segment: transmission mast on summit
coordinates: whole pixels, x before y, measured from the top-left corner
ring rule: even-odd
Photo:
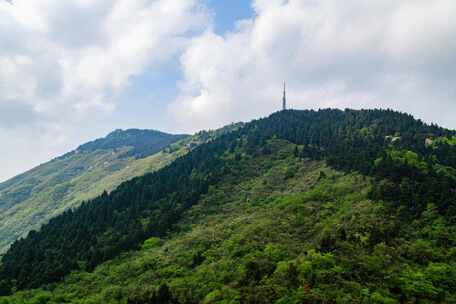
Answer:
[[[282,110],[286,110],[287,108],[286,93],[286,83],[284,80],[283,85],[283,98],[282,102],[283,102],[282,106]]]

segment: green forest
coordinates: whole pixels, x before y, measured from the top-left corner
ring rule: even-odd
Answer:
[[[194,148],[239,127],[243,124],[232,124],[220,129],[207,131],[202,131],[190,136],[168,134],[153,130],[142,130],[134,129],[113,131],[106,136],[79,146],[78,148],[0,184],[0,255],[6,252],[12,243],[32,230],[37,230],[51,219],[69,209],[77,207],[83,202],[97,197],[105,191],[110,192],[115,189],[122,183],[131,179],[162,168],[180,156],[184,155]]]
[[[38,229],[52,218],[67,210],[78,206],[82,201],[94,198],[106,191],[114,190],[117,186],[133,177],[143,175],[161,168],[185,152],[184,144],[194,138],[194,136],[173,135],[151,130],[143,130],[132,129],[128,130],[117,130],[104,137],[80,146],[74,150],[0,184],[0,254],[4,253],[15,240],[26,235],[29,231]],[[172,153],[164,153],[163,148],[171,146],[177,146]]]
[[[0,261],[0,303],[328,303],[456,303],[456,132],[424,123],[407,114],[386,110],[324,110],[316,111],[285,110],[246,124],[196,147],[159,170],[123,183],[115,190],[101,195],[52,219],[40,229],[15,242]]]

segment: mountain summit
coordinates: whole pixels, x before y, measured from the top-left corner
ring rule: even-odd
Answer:
[[[99,150],[114,150],[126,147],[131,148],[126,152],[125,156],[132,156],[136,158],[142,158],[155,153],[167,146],[186,137],[188,135],[174,135],[154,130],[149,130],[131,129],[125,130],[117,129],[109,134],[104,138],[98,139],[87,143],[77,148],[75,152],[93,152]]]
[[[450,303],[456,302],[456,224],[456,132],[424,123],[409,115],[388,110],[326,110],[316,111],[285,110],[246,124],[239,128],[200,145],[162,169],[123,183],[112,192],[106,193],[54,218],[39,231],[15,242],[3,257],[0,272],[1,289],[5,293],[22,291],[4,299],[8,303],[130,303],[134,304],[169,303]]]

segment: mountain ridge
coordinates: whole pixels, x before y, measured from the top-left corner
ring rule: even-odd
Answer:
[[[76,206],[83,200],[101,194],[103,190],[110,190],[125,179],[122,179],[112,185],[106,184],[105,189],[95,190],[97,182],[126,169],[133,161],[153,155],[171,144],[188,137],[187,135],[173,135],[153,130],[128,129],[124,131],[119,129],[102,138],[87,143],[70,152],[64,154],[14,177],[0,184],[0,209],[2,213],[0,220],[0,252],[4,251],[8,245],[18,237],[23,236],[31,229],[37,229],[43,223],[63,210]],[[35,205],[36,210],[30,211],[30,215],[22,215],[19,223],[14,223],[17,214],[31,205]],[[86,176],[87,180],[84,189],[72,190],[76,185],[70,186],[77,180],[81,181]],[[90,195],[84,195],[77,197],[76,192],[89,192],[93,189],[94,193]],[[48,214],[42,219],[35,217],[39,212]],[[126,175],[125,180],[136,175],[132,173]],[[40,207],[35,204],[38,202],[42,202]],[[75,197],[67,200],[68,195]],[[93,179],[88,176],[94,174]],[[57,211],[52,211],[53,207]]]
[[[97,150],[110,150],[126,146],[134,148],[125,157],[132,156],[136,158],[141,158],[155,153],[172,143],[183,139],[189,136],[185,134],[171,134],[155,130],[137,129],[136,128],[123,130],[121,129],[117,129],[111,132],[105,137],[91,141],[79,146],[80,147],[69,153],[89,152]]]
[[[115,281],[124,276],[116,272],[139,263],[137,276],[147,275],[148,280],[138,280],[147,291],[117,285],[115,292],[104,285],[100,286],[105,293],[96,295],[97,300],[134,303],[214,303],[226,301],[234,303],[334,303],[397,303],[407,301],[426,300],[431,303],[450,302],[456,299],[452,288],[456,287],[455,258],[452,248],[456,244],[454,220],[456,214],[455,189],[456,147],[453,143],[455,131],[427,125],[409,115],[388,110],[326,110],[316,111],[285,110],[246,124],[241,128],[199,146],[162,169],[123,183],[111,194],[106,193],[87,203],[54,219],[39,232],[15,243],[2,260],[1,276],[4,291],[10,288],[26,289],[40,287],[51,292],[45,295],[54,302],[53,286],[45,284],[59,281],[74,270],[84,277],[95,271],[111,271],[106,266],[118,261],[121,267],[109,274],[109,280]],[[255,217],[260,221],[247,220],[248,231],[234,233],[234,244],[223,238],[221,248],[211,240],[194,239],[186,249],[166,254],[180,232],[193,234],[196,222],[188,213],[223,220],[223,213],[232,211]],[[166,252],[147,261],[145,256],[132,264],[122,260],[128,250],[133,256],[148,248]],[[256,205],[278,213],[283,207],[290,208],[282,217],[281,223],[264,225],[265,218]],[[65,282],[58,285],[55,296],[72,298],[64,288],[84,288],[78,282],[78,275],[70,275]],[[310,176],[298,174],[309,161],[318,163]],[[22,294],[32,300],[39,295],[39,291]],[[237,203],[232,207],[225,199],[234,195]],[[138,284],[133,273],[128,279],[131,284]],[[293,237],[287,243],[281,243],[290,233]],[[284,227],[276,234],[272,233],[275,227]],[[277,206],[267,204],[272,197]],[[292,227],[287,226],[287,218],[294,223]],[[307,235],[308,239],[299,238],[300,233]],[[250,187],[251,195],[243,195]],[[231,229],[228,223],[221,226]]]

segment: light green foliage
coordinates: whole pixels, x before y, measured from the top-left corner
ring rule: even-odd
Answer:
[[[83,201],[88,200],[99,195],[104,191],[110,191],[114,189],[121,183],[132,178],[161,168],[186,152],[186,147],[182,143],[179,149],[171,153],[160,152],[145,158],[139,159],[123,157],[129,148],[125,148],[106,151],[99,150],[90,152],[75,153],[52,161],[36,168],[17,178],[0,188],[0,248],[0,252],[5,251],[11,242],[20,237],[25,235],[31,230],[36,230],[50,219],[70,208],[76,207]],[[14,204],[6,204],[14,200],[13,196],[19,196]],[[24,193],[22,201],[19,193]]]
[[[455,146],[456,144],[456,136],[452,136],[454,137],[439,137],[434,140],[433,141],[433,147],[437,147],[442,144],[447,144],[451,146]]]
[[[427,171],[428,167],[427,163],[416,153],[408,150],[403,150],[391,149],[386,151],[389,157],[394,161],[407,166],[423,171]],[[374,165],[378,167],[381,163],[383,159],[379,158],[374,161]]]
[[[131,146],[120,146],[115,148],[101,149],[92,148],[88,149],[82,148],[55,159],[6,182],[0,184],[0,254],[6,251],[10,244],[19,238],[25,236],[30,230],[37,230],[50,219],[62,213],[66,210],[79,206],[82,202],[95,198],[105,191],[110,192],[122,183],[133,178],[159,169],[167,165],[179,157],[184,155],[191,149],[203,143],[210,141],[219,136],[240,128],[243,124],[233,124],[214,131],[203,131],[173,143],[162,151],[140,158],[129,155],[133,151]],[[119,140],[109,145],[122,143],[122,131],[115,131],[106,138],[112,140]],[[97,141],[88,144],[94,146]],[[103,143],[104,138],[99,140]]]
[[[434,286],[432,280],[424,273],[420,271],[406,270],[401,273],[399,280],[400,286],[403,292],[409,297],[417,297],[434,298],[442,291]]]
[[[447,143],[450,145],[456,145],[456,136],[454,136],[450,138],[449,137]]]
[[[142,249],[148,250],[149,249],[159,246],[161,242],[160,238],[154,237],[150,237],[152,238],[147,239],[144,243],[142,247]]]
[[[398,161],[409,166],[416,168],[420,170],[425,171],[427,168],[427,164],[423,161],[420,158],[416,152],[410,151],[395,150],[391,150],[390,152],[390,156],[391,156],[393,160]]]
[[[380,303],[388,304],[405,303],[451,303],[456,299],[450,291],[456,288],[455,252],[438,244],[455,238],[456,232],[437,211],[432,203],[420,217],[410,225],[400,228],[400,219],[381,202],[374,202],[368,199],[372,179],[353,173],[341,173],[328,167],[325,163],[299,159],[294,156],[295,146],[279,140],[272,140],[267,147],[273,153],[250,156],[235,150],[224,156],[230,158],[240,155],[237,167],[218,184],[211,187],[206,195],[184,215],[175,233],[163,240],[150,237],[139,250],[125,254],[96,268],[93,273],[81,272],[72,273],[61,283],[49,287],[49,291],[38,290],[21,292],[2,300],[8,303],[35,303],[39,295],[50,296],[47,303],[126,303],[128,297],[141,294],[148,290],[156,290],[162,283],[167,283],[176,298],[182,302],[189,299],[201,303]],[[418,161],[414,156],[401,152],[400,158]]]

